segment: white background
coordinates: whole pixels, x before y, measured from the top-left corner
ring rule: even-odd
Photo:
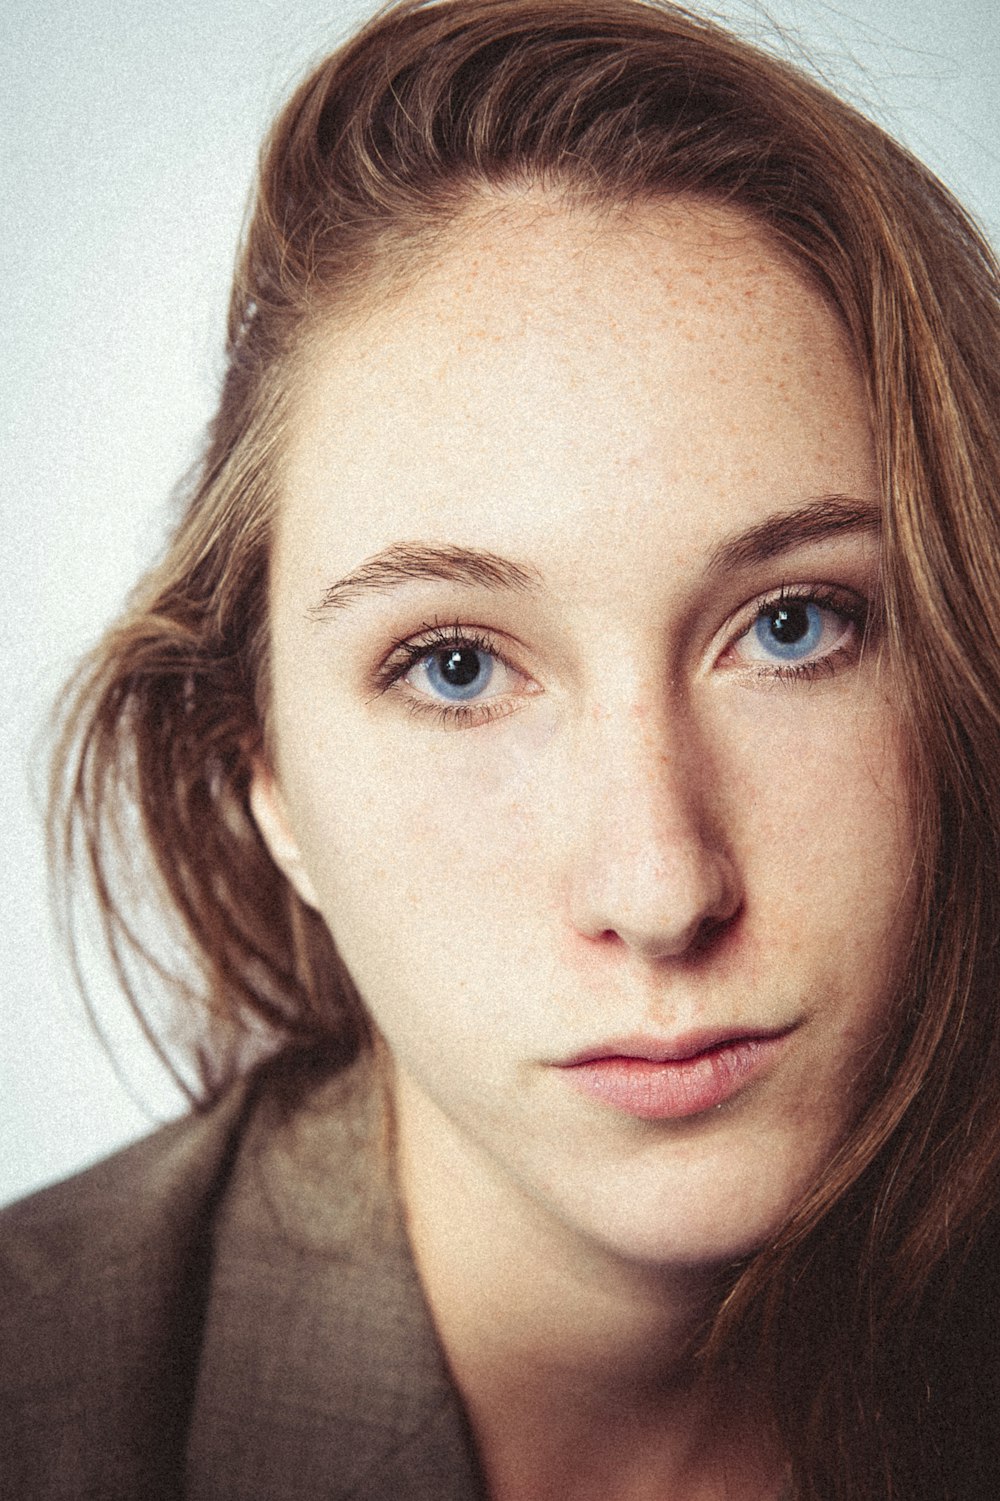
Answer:
[[[138,1044],[108,977],[97,979],[98,1000],[116,1039],[117,1073],[93,1035],[76,995],[47,905],[39,805],[44,773],[44,717],[71,665],[114,615],[138,573],[157,553],[169,521],[169,490],[196,454],[217,386],[230,267],[261,135],[293,82],[372,8],[359,0],[79,0],[12,6],[0,13],[3,262],[0,278],[0,535],[2,542],[0,801],[0,998],[0,1202],[62,1176],[176,1113],[182,1102]],[[810,58],[830,82],[879,118],[937,170],[997,238],[1000,227],[1000,165],[995,135],[1000,29],[995,0],[843,0],[772,0],[768,18],[749,0],[734,0],[720,12],[754,37]]]

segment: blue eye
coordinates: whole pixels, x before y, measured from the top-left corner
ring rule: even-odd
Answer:
[[[494,646],[493,636],[458,623],[453,626],[426,626],[423,640],[400,640],[380,672],[380,691],[400,694],[409,712],[431,714],[433,723],[466,726],[486,724],[505,716],[519,706],[519,701],[537,691],[531,679],[512,665],[500,646]]]
[[[795,662],[811,656],[822,643],[832,612],[811,601],[799,600],[788,600],[776,603],[762,612],[752,628],[757,644],[774,659]]]
[[[732,648],[735,656],[758,670],[788,676],[799,670],[806,674],[821,666],[833,668],[847,653],[859,651],[865,632],[866,610],[863,602],[831,600],[815,594],[798,597],[784,595],[760,607],[756,617]]]
[[[485,692],[493,676],[496,659],[491,653],[471,645],[455,645],[433,651],[423,658],[418,667],[427,688],[436,695],[453,702],[463,702],[475,699]]]

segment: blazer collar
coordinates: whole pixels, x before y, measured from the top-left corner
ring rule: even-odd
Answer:
[[[289,1116],[273,1094],[264,1093],[252,1116],[218,1213],[203,1347],[190,1430],[187,1494],[193,1501],[464,1501],[479,1501],[485,1495],[464,1413],[447,1371],[412,1259],[392,1174],[382,1095],[370,1065],[361,1063],[327,1081]]]

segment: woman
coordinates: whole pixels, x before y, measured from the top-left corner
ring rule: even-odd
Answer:
[[[227,378],[205,458],[169,552],[82,675],[59,755],[54,826],[65,857],[89,862],[124,978],[151,954],[135,929],[136,809],[158,888],[184,927],[185,1042],[202,1067],[202,1113],[4,1216],[5,1445],[13,1494],[37,1496],[746,1498],[992,1496],[1000,1476],[991,1362],[1000,1043],[996,1019],[997,641],[996,274],[987,249],[939,183],[869,123],[786,67],[681,10],[629,0],[449,0],[393,7],[309,77],[274,126],[233,292]]]

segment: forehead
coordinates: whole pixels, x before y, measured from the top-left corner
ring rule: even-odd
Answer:
[[[542,562],[563,528],[594,529],[607,541],[673,515],[695,542],[737,528],[784,505],[837,488],[857,493],[871,487],[871,456],[863,392],[839,321],[797,267],[747,218],[733,211],[687,201],[600,215],[533,194],[480,206],[448,232],[405,287],[386,302],[317,330],[302,364],[291,432],[278,546],[313,545],[318,527],[335,556],[325,561],[347,568],[399,539],[455,542],[509,553],[513,537]]]

